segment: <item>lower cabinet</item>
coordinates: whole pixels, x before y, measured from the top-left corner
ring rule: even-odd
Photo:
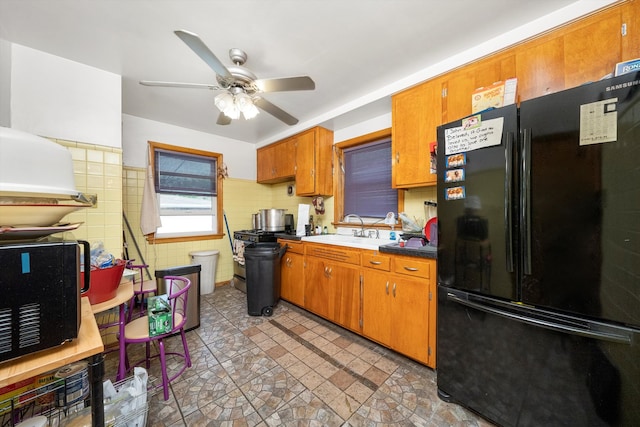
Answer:
[[[304,259],[302,242],[286,241],[281,241],[280,244],[286,244],[288,248],[281,260],[281,298],[302,307],[304,306]]]
[[[328,259],[307,256],[305,271],[305,299],[304,308],[337,324],[356,332],[360,332],[360,273],[358,268]]]
[[[393,272],[387,273],[369,269],[363,269],[363,296],[362,301],[363,335],[411,358],[433,367],[430,358],[435,348],[430,348],[429,315],[432,295],[429,274],[431,261],[406,259],[402,257],[393,257],[392,264],[396,270],[401,270],[399,274]],[[402,270],[410,272],[407,276]],[[417,272],[422,274],[413,276]]]
[[[289,248],[281,260],[281,297],[309,311],[428,366],[435,368],[436,330],[436,308],[435,291],[436,261],[432,259],[384,254],[374,251],[320,244],[297,242],[288,242]]]

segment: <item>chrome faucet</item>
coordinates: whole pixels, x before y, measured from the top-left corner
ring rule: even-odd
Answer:
[[[361,229],[359,234],[357,230],[354,230],[354,237],[365,237],[365,233],[364,222],[363,220],[359,215],[355,214],[348,214],[344,216],[345,223],[346,222],[351,222],[349,221],[345,221],[348,219],[346,218],[355,217],[360,220],[361,224]]]

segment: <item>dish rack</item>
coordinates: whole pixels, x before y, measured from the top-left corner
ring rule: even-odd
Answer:
[[[91,426],[90,393],[83,390],[84,385],[83,378],[74,378],[70,379],[56,379],[35,388],[30,387],[26,381],[14,385],[13,396],[0,399],[0,427],[12,427],[24,421],[38,417],[49,427]],[[149,379],[145,392],[136,397],[120,392],[132,386],[133,376],[112,384],[118,394],[111,399],[105,397],[104,401],[105,419],[105,426],[110,427],[141,427],[146,425],[149,399],[157,392],[153,385],[157,379]],[[35,378],[36,382],[46,376]],[[34,379],[29,379],[30,384],[34,384]]]

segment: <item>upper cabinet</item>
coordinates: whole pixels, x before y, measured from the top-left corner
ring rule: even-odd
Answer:
[[[442,118],[441,112],[442,106],[442,89],[440,80],[434,79],[392,96],[392,188],[405,188],[436,184],[436,175],[430,173],[430,143],[436,141],[436,127],[441,124]]]
[[[436,129],[439,125],[460,119],[471,114],[471,95],[476,88],[490,85],[495,82],[517,77],[517,102],[523,101],[597,80],[613,72],[616,63],[640,57],[640,35],[637,29],[640,25],[640,0],[629,0],[618,4],[471,63],[396,94],[392,98],[392,187],[405,188],[436,185],[436,175],[429,173],[429,144],[436,140]]]
[[[263,147],[257,150],[257,181],[260,183],[277,183],[292,180],[295,174],[295,140],[291,138]]]
[[[332,195],[333,189],[333,171],[332,160],[333,132],[321,127],[316,127],[309,130],[257,150],[257,179],[259,183],[271,184],[295,179],[296,187],[296,195],[301,196]]]
[[[332,162],[333,132],[321,127],[316,127],[295,136],[296,152],[295,158],[296,160],[296,195],[301,196],[332,195],[333,191],[333,166]]]

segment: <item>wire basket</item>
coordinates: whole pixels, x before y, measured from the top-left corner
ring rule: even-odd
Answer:
[[[11,389],[0,399],[0,427],[11,427],[21,422],[38,417],[42,419],[46,418],[46,425],[52,427],[92,426],[90,399],[90,393],[85,391],[85,378],[81,375],[62,379],[56,378],[53,372],[12,385]],[[149,398],[157,392],[152,385],[156,383],[155,377],[147,380],[145,368],[136,368],[135,375],[113,384],[116,394],[109,398],[106,391],[104,402],[105,426],[140,427],[146,426]],[[137,388],[143,387],[142,392],[134,396],[129,392],[134,381],[140,382],[139,377],[143,371],[145,382]]]

